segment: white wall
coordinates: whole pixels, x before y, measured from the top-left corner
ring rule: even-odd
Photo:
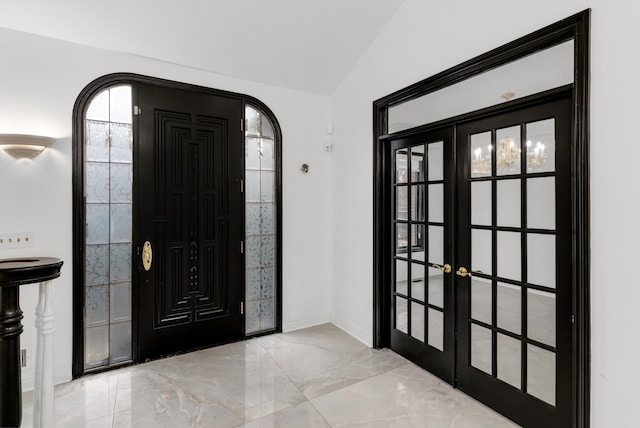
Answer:
[[[55,357],[56,382],[71,379],[72,317],[72,166],[71,153],[72,107],[80,91],[95,78],[113,72],[133,72],[252,95],[266,103],[274,112],[283,130],[283,277],[284,329],[288,330],[329,321],[329,291],[327,286],[331,277],[331,235],[327,232],[331,227],[330,171],[331,154],[324,151],[323,144],[330,118],[330,98],[232,78],[128,55],[96,49],[0,28],[0,133],[29,133],[53,136],[59,139],[52,147],[32,161],[18,161],[0,150],[0,232],[35,232],[35,247],[30,249],[0,251],[0,259],[30,255],[48,255],[62,258],[65,262],[62,275],[54,284],[54,308],[56,312]],[[22,286],[20,303],[25,315],[23,322],[25,330],[21,338],[23,348],[35,350],[34,311],[37,299],[36,285]],[[33,363],[23,371],[23,384],[26,390],[33,386]],[[310,172],[304,176],[299,170],[301,163],[310,164]]]
[[[640,396],[640,345],[637,332],[640,288],[633,272],[637,263],[640,232],[636,226],[640,213],[637,190],[640,143],[632,125],[637,122],[640,112],[637,43],[640,38],[640,3],[630,0],[591,0],[516,2],[508,0],[428,2],[421,0],[407,0],[338,88],[332,98],[335,148],[333,170],[334,247],[333,264],[332,321],[367,343],[372,342],[372,122],[372,101],[540,28],[587,8],[592,8],[591,117],[591,303],[592,307],[591,418],[593,427],[637,427],[637,403]]]

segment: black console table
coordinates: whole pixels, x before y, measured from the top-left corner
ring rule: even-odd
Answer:
[[[0,427],[20,427],[22,416],[22,399],[20,353],[20,335],[24,329],[21,323],[23,317],[19,304],[19,285],[40,283],[39,298],[36,310],[36,326],[38,330],[38,338],[36,350],[36,366],[34,400],[34,426],[53,425],[53,373],[51,337],[53,330],[53,313],[50,300],[50,286],[49,281],[60,276],[60,270],[63,263],[60,259],[48,257],[30,257],[32,258],[0,259]]]

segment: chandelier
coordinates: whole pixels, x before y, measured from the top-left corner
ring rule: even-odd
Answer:
[[[521,149],[513,138],[505,138],[499,140],[497,144],[496,163],[497,170],[501,173],[519,173]],[[476,148],[473,152],[471,163],[471,169],[472,175],[491,175],[491,168],[493,145],[488,145],[485,151],[482,147]],[[539,169],[545,164],[546,160],[545,145],[539,141],[535,144],[530,140],[526,142],[526,165],[527,171],[534,171]]]

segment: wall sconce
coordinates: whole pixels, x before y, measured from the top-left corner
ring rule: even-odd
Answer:
[[[38,155],[46,148],[51,146],[55,142],[55,138],[41,136],[18,134],[0,134],[0,148],[16,158],[32,158]]]

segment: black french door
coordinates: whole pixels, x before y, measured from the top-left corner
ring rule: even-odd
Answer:
[[[392,319],[390,341],[392,349],[525,427],[571,427],[574,402],[572,347],[572,285],[573,281],[571,175],[571,99],[567,95],[517,109],[390,141],[388,167],[392,245],[390,263]]]
[[[453,382],[454,330],[454,306],[451,270],[453,257],[453,180],[455,176],[453,167],[453,136],[451,127],[397,140],[391,142],[393,173],[391,195],[394,207],[392,232],[393,252],[392,270],[394,279],[392,289],[393,315],[391,335],[391,347],[405,357],[449,382]]]
[[[243,337],[243,320],[240,303],[243,297],[242,278],[243,197],[241,191],[244,152],[243,135],[240,126],[244,111],[240,99],[137,83],[135,87],[139,109],[134,194],[135,202],[134,235],[137,251],[137,268],[135,287],[137,312],[137,361],[196,348],[237,340]]]

